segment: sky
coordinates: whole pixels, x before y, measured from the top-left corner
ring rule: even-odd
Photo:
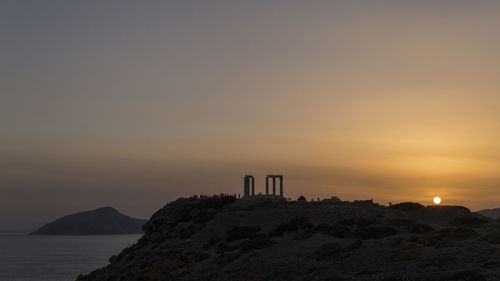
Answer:
[[[500,206],[500,30],[500,1],[423,0],[310,1],[149,1],[48,1],[1,0],[0,10],[0,229],[33,229],[64,214],[110,205],[131,216],[149,218],[154,211],[175,198],[196,194],[243,193],[242,178],[246,173],[255,175],[256,192],[264,192],[266,174],[283,174],[285,197],[325,198],[337,195],[345,200],[371,199],[382,204],[410,201],[431,204],[433,196],[441,196],[446,205],[463,205],[475,210]]]

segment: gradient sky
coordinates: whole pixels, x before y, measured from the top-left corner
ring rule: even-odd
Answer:
[[[242,192],[242,174],[255,174],[257,191],[264,192],[264,178],[267,173],[284,173],[285,196],[327,197],[335,195],[347,200],[372,198],[379,203],[413,201],[430,204],[433,196],[441,195],[444,204],[460,204],[475,209],[500,206],[500,1],[400,1],[66,1],[1,1],[0,8],[0,229],[29,229],[68,213],[110,205],[129,215],[146,218],[167,202],[183,195]]]

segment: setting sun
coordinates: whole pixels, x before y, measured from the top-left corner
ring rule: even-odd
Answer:
[[[438,205],[439,204],[441,203],[441,198],[439,197],[434,197],[433,200],[434,204]]]

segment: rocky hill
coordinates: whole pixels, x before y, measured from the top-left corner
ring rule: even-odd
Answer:
[[[138,219],[127,216],[120,213],[115,209],[110,207],[104,207],[93,210],[82,212],[60,218],[55,221],[45,225],[30,234],[35,235],[96,235],[119,234],[139,234],[143,233],[142,226],[147,220]]]
[[[156,212],[144,226],[144,235],[137,243],[110,258],[110,264],[85,276],[79,276],[77,280],[176,280],[218,280],[249,281],[272,280],[311,280],[326,281],[355,280],[414,281],[467,280],[471,281],[500,280],[500,226],[499,222],[471,212],[466,208],[449,206],[427,207],[414,203],[403,203],[386,207],[368,203],[324,202],[289,202],[274,200],[240,200],[227,196],[178,199]]]
[[[500,218],[500,208],[497,208],[493,209],[485,209],[477,212],[485,216],[496,219]]]

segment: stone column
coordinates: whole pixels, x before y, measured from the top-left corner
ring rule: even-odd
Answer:
[[[266,179],[266,196],[270,195],[269,194],[269,187],[268,182],[269,176],[267,176]]]
[[[246,175],[244,178],[244,197],[248,197],[250,194],[250,180],[251,180],[249,176]]]
[[[251,196],[255,196],[255,193],[254,186],[255,188],[254,181],[255,180],[253,176],[252,176],[251,180],[252,178]]]
[[[272,177],[273,183],[273,196],[277,195],[276,194],[276,177],[274,176]]]
[[[283,176],[280,176],[280,196],[283,197]]]

